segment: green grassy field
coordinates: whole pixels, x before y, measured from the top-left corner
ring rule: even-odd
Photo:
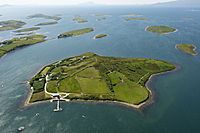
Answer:
[[[95,30],[92,28],[84,28],[82,29],[74,30],[63,33],[58,36],[58,38],[62,38],[76,36],[82,35],[93,31]]]
[[[26,24],[26,23],[21,21],[15,20],[8,20],[6,21],[0,21],[0,31],[12,30],[20,28]]]
[[[22,37],[18,38],[14,38],[10,40],[5,40],[7,41],[0,42],[0,45],[4,45],[0,47],[0,57],[9,52],[16,49],[17,48],[23,47],[25,46],[32,45],[37,43],[44,42],[46,37],[47,36],[41,35],[34,35],[30,36]]]
[[[160,34],[165,34],[173,32],[177,31],[175,30],[177,29],[167,26],[150,26],[146,28],[147,31]]]
[[[58,90],[57,81],[55,80],[53,80],[47,83],[47,91],[50,92],[54,93],[58,92]]]
[[[183,52],[194,56],[195,55],[197,55],[197,53],[195,49],[197,49],[195,48],[197,47],[192,44],[178,44],[177,43],[176,48]]]
[[[115,87],[114,85],[115,99],[129,103],[131,103],[137,105],[144,101],[149,97],[149,93],[147,89],[144,87],[140,85],[139,85],[136,83],[126,79],[122,82],[117,83],[117,84]]]
[[[60,84],[58,90],[59,88],[59,92],[74,93],[80,93],[81,91],[80,85],[76,79],[74,78],[76,77],[70,77],[72,78],[67,78],[60,81],[59,84]]]
[[[106,57],[97,55],[93,53],[86,53],[79,56],[69,58],[59,61],[47,66],[40,72],[31,80],[30,85],[34,88],[34,92],[38,93],[44,91],[44,87],[43,89],[40,88],[46,84],[42,81],[45,80],[44,75],[48,75],[49,80],[47,86],[47,91],[51,93],[62,93],[62,92],[71,94],[67,98],[71,99],[98,100],[107,100],[124,102],[136,105],[141,103],[145,101],[149,98],[149,92],[146,87],[145,84],[151,75],[154,74],[173,70],[175,67],[174,65],[164,61],[155,60],[151,59],[135,58],[122,58]],[[35,97],[34,96],[34,101],[37,101]]]
[[[87,94],[102,94],[109,93],[109,91],[107,87],[106,82],[100,79],[95,79],[87,78],[77,77],[78,83],[79,83],[81,87],[82,93]]]

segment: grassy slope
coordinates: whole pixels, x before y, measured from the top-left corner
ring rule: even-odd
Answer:
[[[4,45],[0,47],[0,57],[9,52],[16,49],[17,48],[30,45],[38,43],[45,41],[46,36],[42,35],[34,35],[30,36],[17,38],[13,38],[13,39],[1,42],[0,43],[1,44],[2,44]]]
[[[191,55],[196,55],[197,53],[195,50],[195,46],[191,44],[177,44],[176,47],[177,48],[183,52]]]
[[[146,30],[150,32],[159,33],[160,34],[164,34],[176,31],[176,29],[174,28],[172,28],[168,26],[149,26]]]
[[[121,101],[133,104],[139,104],[144,101],[148,99],[149,95],[148,91],[145,87],[145,83],[152,74],[168,71],[175,69],[175,66],[166,62],[150,59],[144,59],[136,58],[138,59],[128,58],[122,58],[104,57],[91,53],[87,53],[82,55],[65,59],[59,62],[54,63],[48,66],[48,70],[44,69],[35,76],[30,83],[33,87],[35,83],[40,82],[44,85],[44,83],[40,80],[44,78],[44,72],[50,76],[49,78],[50,80],[46,89],[50,92],[66,92],[71,94],[67,97],[72,99],[76,99],[107,100],[114,100]],[[39,89],[34,87],[34,94],[32,95],[37,95]],[[42,92],[43,90],[39,90]]]

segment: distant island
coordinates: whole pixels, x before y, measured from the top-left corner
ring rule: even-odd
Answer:
[[[196,51],[196,46],[192,44],[178,44],[177,43],[176,48],[183,52],[194,56],[198,54]]]
[[[78,23],[84,23],[89,22],[87,20],[79,16],[76,17],[72,20]]]
[[[130,16],[128,17],[133,16],[140,16],[138,14],[134,13],[129,13],[124,15],[122,15],[127,17]]]
[[[17,38],[15,38],[1,42],[0,43],[0,57],[1,57],[7,53],[16,49],[22,47],[35,44],[37,43],[44,42],[46,37],[47,36],[41,35],[34,35],[30,36]]]
[[[57,16],[51,16],[43,14],[33,14],[35,15],[31,15],[26,18],[29,19],[38,18],[49,19],[56,20],[57,21],[61,19],[61,17]]]
[[[5,21],[0,21],[0,31],[13,30],[20,28],[26,24],[25,22],[16,20],[9,20]]]
[[[135,17],[128,17],[130,18],[125,18],[126,21],[137,20],[149,20],[147,18],[143,18]]]
[[[42,26],[49,25],[53,25],[59,23],[57,21],[53,21],[51,22],[44,22],[34,25],[37,26]]]
[[[64,38],[69,37],[82,35],[93,31],[95,30],[92,28],[84,28],[82,29],[74,30],[63,33],[59,35],[58,34],[58,38]]]
[[[95,20],[99,21],[106,20],[106,17],[100,17]]]
[[[146,83],[152,75],[169,71],[175,69],[174,65],[164,61],[155,60],[151,59],[135,58],[121,58],[100,56],[96,54],[92,53],[86,53],[79,56],[71,57],[54,63],[46,66],[31,79],[29,83],[32,91],[30,97],[28,98],[30,103],[52,99],[52,95],[60,94],[66,101],[71,100],[80,100],[109,101],[121,103],[138,108],[146,102],[149,98],[152,92],[146,87]]]
[[[20,36],[26,36],[34,34],[34,32],[21,32],[19,33],[15,33],[15,35]]]
[[[17,33],[22,32],[28,32],[38,30],[41,28],[39,27],[32,27],[30,28],[26,28],[14,31],[15,32],[19,32]]]
[[[93,15],[97,17],[96,21],[99,21],[106,20],[107,15],[108,16],[112,16],[110,15],[104,14],[98,13]]]
[[[103,38],[107,36],[107,34],[98,34],[94,36],[94,40],[95,39]]]
[[[167,26],[148,26],[148,28],[147,26],[145,30],[151,32],[161,34],[166,34],[174,32],[178,31],[177,30],[177,29]]]
[[[97,13],[93,15],[97,17],[103,17],[108,16],[110,15],[100,13]]]

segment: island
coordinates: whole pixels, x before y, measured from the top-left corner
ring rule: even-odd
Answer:
[[[94,31],[94,29],[92,28],[84,28],[82,29],[74,30],[63,33],[59,35],[58,34],[58,38],[63,38],[77,36],[81,35]]]
[[[14,30],[20,28],[26,24],[26,23],[21,21],[15,20],[8,20],[6,21],[0,21],[0,31]]]
[[[39,27],[32,27],[30,28],[26,28],[14,31],[15,32],[19,32],[17,33],[24,32],[28,32],[38,30],[41,28]]]
[[[18,38],[15,38],[1,42],[0,43],[0,57],[1,57],[9,52],[21,47],[22,47],[35,44],[37,43],[44,42],[46,37],[47,36],[41,35],[33,35],[31,36],[22,37]]]
[[[99,17],[109,16],[110,15],[100,13],[96,13],[95,15],[94,13],[94,16]]]
[[[93,15],[97,17],[96,21],[99,21],[106,20],[106,17],[111,16],[111,15],[98,13]]]
[[[127,13],[129,14],[120,15],[123,17],[135,17],[144,16],[139,14],[133,13]]]
[[[124,15],[126,16],[138,16],[138,14],[134,13],[130,13],[128,14]]]
[[[49,25],[53,25],[59,23],[57,21],[53,21],[51,22],[44,22],[34,25],[37,26],[42,26]]]
[[[173,64],[163,61],[150,59],[138,58],[122,58],[102,56],[96,55],[98,54],[88,52],[84,54],[64,59],[43,67],[29,82],[31,89],[30,97],[29,98],[28,103],[32,103],[52,99],[52,97],[58,94],[62,96],[66,101],[76,100],[93,101],[99,101],[116,102],[135,107],[139,107],[145,103],[149,99],[151,95],[151,91],[147,88],[146,84],[152,75],[169,71],[171,71],[176,68]]]
[[[79,16],[76,17],[72,20],[78,23],[84,23],[88,22],[86,19],[82,18]]]
[[[95,20],[99,21],[106,20],[106,17],[100,17]]]
[[[26,36],[34,34],[34,32],[24,32],[20,33],[15,33],[16,36]]]
[[[196,51],[196,46],[192,44],[178,44],[177,43],[176,48],[183,52],[194,56],[198,54]]]
[[[33,14],[35,15],[31,15],[26,18],[29,19],[38,18],[49,19],[56,20],[57,21],[61,19],[61,17],[57,16],[51,16],[43,14]]]
[[[128,17],[130,18],[125,18],[126,21],[137,20],[147,20],[147,18],[143,18],[135,17]]]
[[[107,36],[107,34],[98,34],[94,36],[94,40],[95,39],[103,38]]]
[[[178,31],[177,30],[177,29],[167,26],[163,26],[165,25],[161,26],[150,26],[146,27],[145,31],[147,31],[160,34],[168,34],[174,32]]]

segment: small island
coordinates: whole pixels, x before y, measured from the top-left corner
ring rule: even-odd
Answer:
[[[14,32],[18,32],[18,33],[22,32],[26,32],[35,31],[40,29],[40,27],[32,27],[30,28],[26,28],[14,31]]]
[[[112,15],[104,14],[98,13],[93,15],[98,18],[96,18],[96,21],[99,21],[106,20],[107,17]]]
[[[6,21],[0,21],[0,31],[14,30],[20,28],[26,24],[26,23],[21,21],[15,20],[8,20]]]
[[[98,21],[106,20],[106,17],[100,17],[95,20]]]
[[[97,13],[93,15],[97,17],[101,17],[110,16],[107,14]]]
[[[94,36],[94,40],[95,39],[103,38],[107,36],[107,34],[98,34]]]
[[[125,18],[126,21],[139,20],[147,20],[147,18],[143,18],[135,17],[128,17],[130,18]]]
[[[40,26],[53,25],[59,23],[57,21],[54,21],[50,22],[45,22],[34,25],[36,26]]]
[[[31,15],[26,18],[29,19],[38,18],[49,19],[56,20],[57,21],[61,19],[61,17],[57,16],[51,16],[43,14],[33,14],[35,15]]]
[[[174,32],[178,31],[177,30],[177,29],[167,26],[148,26],[148,28],[147,26],[145,30],[151,32],[161,34],[166,34]]]
[[[196,46],[192,44],[178,44],[177,43],[176,48],[183,52],[187,54],[189,54],[194,56],[198,54],[196,51]]]
[[[31,79],[29,83],[32,91],[30,96],[28,99],[29,103],[32,103],[52,99],[53,95],[61,95],[63,99],[67,101],[74,100],[85,100],[117,102],[134,107],[139,107],[145,103],[151,95],[151,91],[146,87],[146,83],[152,75],[169,71],[175,69],[174,65],[164,61],[155,60],[151,59],[137,58],[121,58],[101,56],[93,53],[86,53],[79,56],[71,57],[54,63],[46,66]]]
[[[22,37],[18,38],[14,38],[10,40],[5,40],[7,41],[0,42],[0,57],[1,57],[9,52],[21,47],[22,47],[35,44],[37,43],[44,42],[46,37],[47,36],[41,35],[33,35],[31,36]]]
[[[140,16],[138,14],[134,13],[130,13],[123,15],[124,16]]]
[[[33,32],[24,32],[22,33],[15,33],[16,36],[24,36],[33,35],[35,33]]]
[[[88,22],[86,19],[82,18],[79,16],[76,17],[72,20],[78,23],[84,23]]]
[[[77,36],[81,35],[94,31],[94,29],[92,28],[84,28],[82,29],[74,30],[63,33],[59,35],[58,34],[58,38],[63,38]]]

